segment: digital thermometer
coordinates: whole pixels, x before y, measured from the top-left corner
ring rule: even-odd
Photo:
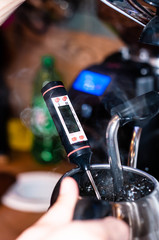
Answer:
[[[78,118],[72,105],[62,82],[58,81],[52,81],[47,84],[43,87],[41,91],[48,108],[58,132],[61,139],[62,143],[65,148],[68,157],[71,162],[77,165],[84,170],[85,170],[88,176],[98,199],[101,199],[100,195],[94,181],[89,168],[92,152],[86,136],[80,123]]]

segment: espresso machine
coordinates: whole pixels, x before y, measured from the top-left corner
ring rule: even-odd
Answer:
[[[144,80],[141,80],[142,76],[133,82],[138,82],[134,89],[136,96],[152,90],[159,91],[158,78],[158,73],[159,63],[158,59],[159,53],[159,48],[158,50],[159,42],[158,36],[159,28],[158,29],[159,18],[158,13],[159,3],[157,0],[126,0],[122,1],[110,0],[103,0],[101,1],[114,11],[110,14],[116,13],[115,18],[117,15],[121,15],[127,17],[127,19],[131,19],[135,24],[130,27],[129,28],[125,22],[125,30],[124,26],[120,33],[122,38],[129,46],[129,51],[133,54],[131,54],[131,61],[136,62],[137,65],[142,62],[146,62],[149,66],[150,69],[148,74],[149,75],[145,74]],[[138,155],[138,162],[137,167],[149,173],[159,179],[158,168],[158,164],[157,160],[159,156],[158,147],[158,135],[157,133],[159,128],[158,121],[158,116],[148,123],[142,130]],[[123,153],[129,154],[129,145],[126,151],[124,146],[121,146]],[[116,21],[113,18],[112,21],[116,25]],[[112,19],[108,16],[109,23]],[[127,77],[131,78],[132,73]],[[125,138],[127,143],[128,138],[123,137]],[[141,73],[143,70],[141,66]],[[124,135],[121,133],[122,137]],[[128,144],[130,143],[128,140]],[[155,159],[154,161],[151,159]],[[136,49],[135,44],[137,47]]]
[[[150,91],[159,91],[159,49],[157,40],[149,42],[143,35],[148,31],[149,33],[149,21],[153,22],[157,17],[155,7],[157,8],[157,1],[149,4],[148,1],[103,1],[108,7],[108,12],[112,12],[105,17],[105,20],[115,25],[115,30],[119,32],[119,35],[126,44],[121,50],[109,56],[99,64],[89,66],[78,74],[71,87],[68,94],[78,115],[84,129],[87,135],[94,154],[93,153],[92,163],[105,163],[108,159],[107,151],[105,147],[105,131],[111,116],[111,108],[130,99]],[[142,130],[138,152],[137,168],[145,171],[159,179],[157,159],[159,155],[157,144],[159,138],[157,133],[159,128],[158,119],[157,115],[148,125],[143,127]],[[118,135],[121,159],[122,164],[127,165],[127,160],[130,153],[130,149],[131,137],[133,133],[133,128],[131,124],[128,124],[120,129]],[[123,19],[117,18],[122,14],[128,17],[129,22],[134,20],[135,24],[131,23],[130,26],[124,26]],[[122,24],[122,29],[118,29],[118,22]],[[155,37],[158,30],[153,28]],[[115,14],[116,20],[112,19]]]
[[[159,14],[158,10],[159,6],[159,2],[156,0],[100,0],[108,6],[122,14],[131,19],[139,24],[144,27],[144,28],[140,36],[140,41],[143,43],[159,46],[158,35],[158,26],[157,26],[159,18],[158,14]]]

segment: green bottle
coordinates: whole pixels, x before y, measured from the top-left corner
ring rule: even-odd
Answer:
[[[41,60],[41,67],[37,73],[34,83],[33,89],[32,106],[31,129],[34,136],[33,140],[32,153],[34,157],[38,162],[43,163],[56,163],[64,158],[64,149],[62,145],[57,131],[44,100],[41,94],[41,88],[46,84],[51,81],[61,81],[60,75],[56,72],[55,65],[55,59],[51,56],[43,56]]]

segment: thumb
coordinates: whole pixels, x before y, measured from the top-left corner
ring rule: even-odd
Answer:
[[[46,214],[38,221],[41,223],[50,223],[50,222],[55,225],[53,226],[58,226],[62,224],[64,224],[72,220],[74,210],[76,202],[77,202],[78,196],[79,195],[78,186],[76,182],[73,178],[69,177],[67,177],[63,179],[61,183],[59,195],[57,200],[53,206],[50,209],[47,214]]]

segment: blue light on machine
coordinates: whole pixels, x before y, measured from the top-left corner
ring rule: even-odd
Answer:
[[[95,72],[93,72],[88,70],[84,70],[80,72],[80,73],[76,79],[73,84],[73,88],[76,90],[80,91],[94,95],[99,96],[103,94],[109,84],[111,80],[111,79],[109,76]]]

